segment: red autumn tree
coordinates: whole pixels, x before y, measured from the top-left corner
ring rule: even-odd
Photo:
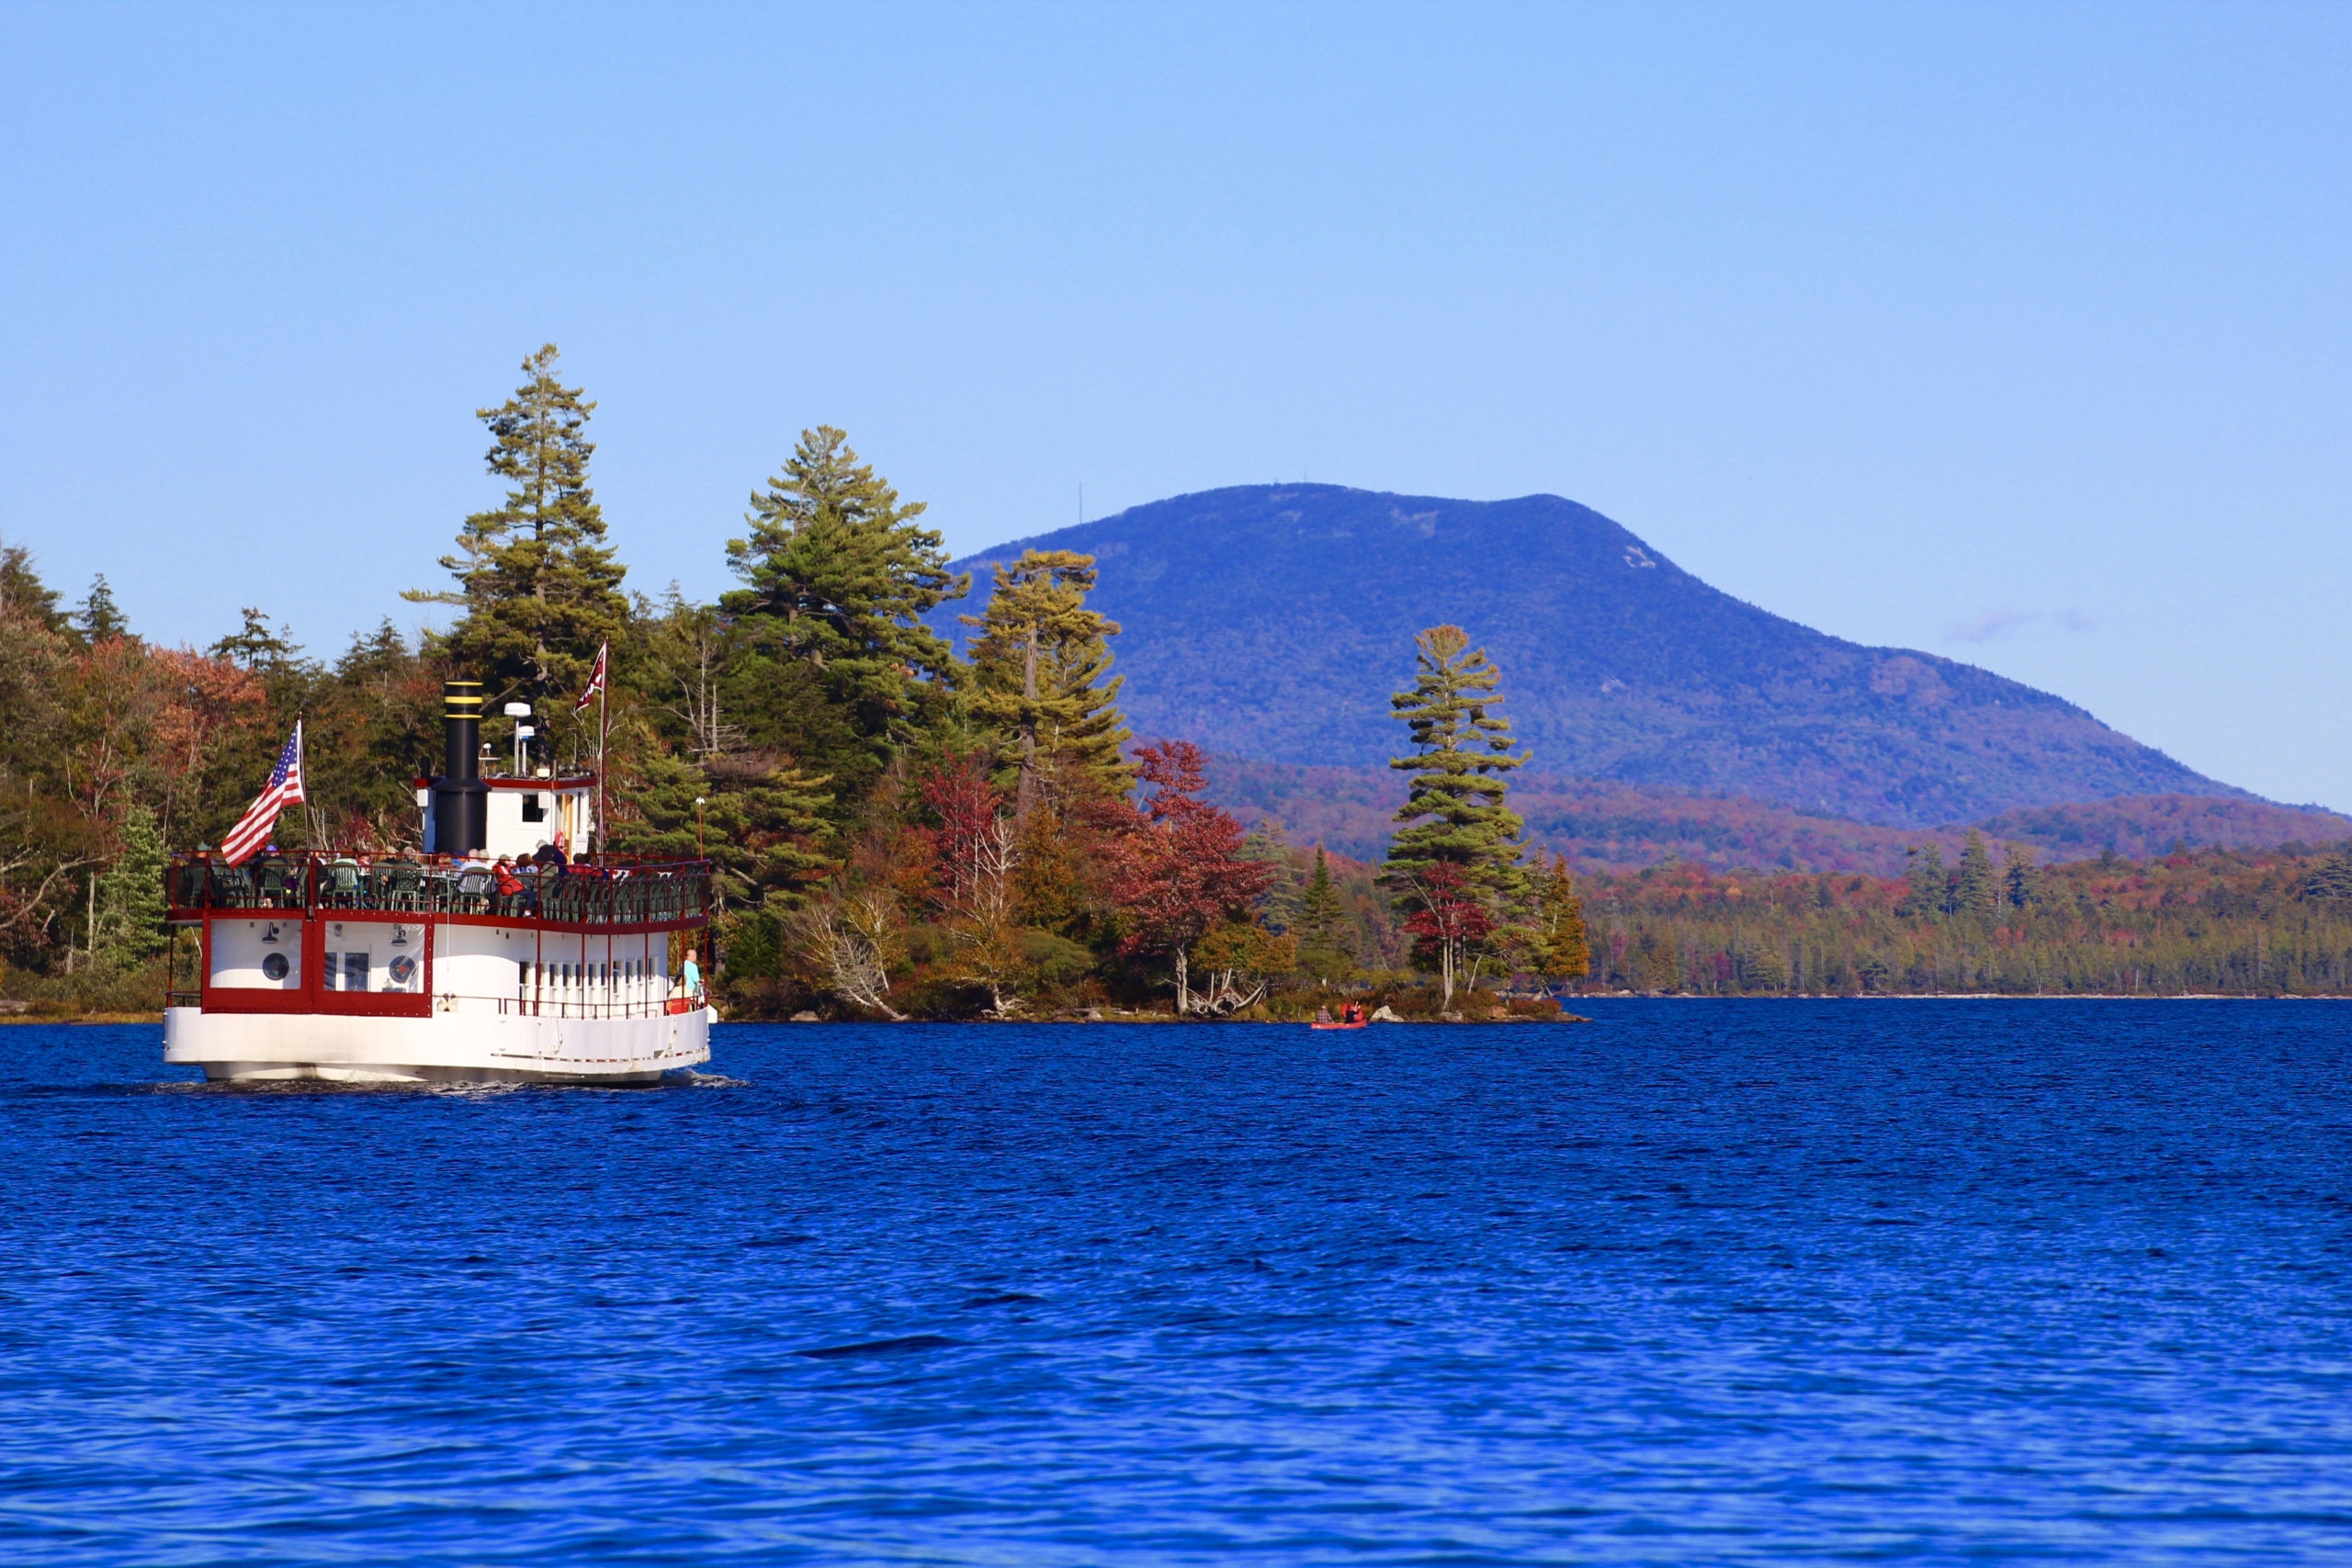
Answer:
[[[1404,887],[1414,907],[1404,926],[1416,939],[1417,954],[1436,960],[1442,981],[1442,1008],[1448,1010],[1467,951],[1492,932],[1495,920],[1472,889],[1463,866],[1448,862],[1436,862],[1405,879]]]
[[[1115,840],[1112,898],[1121,908],[1129,928],[1120,951],[1131,954],[1167,953],[1173,957],[1178,1016],[1192,1011],[1188,968],[1190,949],[1212,928],[1263,894],[1272,868],[1239,858],[1245,830],[1235,818],[1200,797],[1205,787],[1204,759],[1196,745],[1178,740],[1144,746],[1135,752],[1138,780],[1154,791],[1139,813],[1129,807],[1129,829]]]
[[[1001,920],[1009,899],[1009,877],[1013,840],[1002,793],[992,784],[979,758],[952,755],[921,784],[922,798],[940,823],[932,837],[937,853],[939,902],[948,917]]]
[[[1013,917],[1013,874],[1017,862],[1016,830],[1001,793],[991,784],[979,758],[952,756],[922,784],[922,798],[941,823],[933,834],[937,867],[936,901],[947,930],[958,946],[949,972],[960,979],[988,987],[996,1013],[1007,1016],[1018,1004],[1012,998],[1027,969]]]

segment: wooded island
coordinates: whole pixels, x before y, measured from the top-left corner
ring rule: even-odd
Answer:
[[[130,626],[103,578],[68,612],[21,547],[0,551],[0,692],[13,718],[0,744],[0,993],[42,1014],[152,1010],[162,990],[164,853],[219,842],[298,717],[305,725],[310,805],[278,824],[282,847],[381,852],[415,839],[415,779],[435,757],[440,682],[454,674],[484,682],[485,712],[529,703],[533,757],[565,768],[594,763],[597,715],[574,711],[601,649],[609,649],[605,842],[574,852],[711,860],[718,904],[712,990],[728,1016],[899,1019],[1302,1018],[1347,998],[1419,1018],[1558,1017],[1556,997],[1579,987],[1697,992],[2345,990],[2352,948],[2352,861],[2306,846],[2047,868],[2012,844],[1998,865],[1977,835],[1951,869],[1929,847],[1903,879],[1658,868],[1585,877],[1533,847],[1509,801],[1509,773],[1527,761],[1500,712],[1501,673],[1460,626],[1430,626],[1397,656],[1411,683],[1392,700],[1410,791],[1381,863],[1352,861],[1245,823],[1207,798],[1203,753],[1181,739],[1137,744],[1121,716],[1114,623],[1088,606],[1098,571],[1091,556],[1035,549],[1001,565],[964,659],[923,618],[967,593],[936,531],[831,426],[807,432],[723,548],[739,585],[712,604],[628,592],[590,479],[592,403],[561,381],[551,344],[524,361],[525,382],[483,418],[503,502],[463,520],[445,585],[408,595],[454,610],[448,629],[412,642],[388,621],[330,661],[307,658],[258,606],[206,651],[150,645]],[[512,721],[491,717],[484,739],[513,746]]]

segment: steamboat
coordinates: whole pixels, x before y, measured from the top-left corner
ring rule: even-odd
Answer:
[[[167,874],[171,921],[198,934],[192,976],[176,954],[165,1015],[164,1060],[201,1066],[209,1080],[316,1079],[354,1083],[653,1083],[665,1072],[708,1061],[711,1012],[699,993],[695,956],[709,923],[708,863],[641,861],[593,852],[571,859],[564,846],[602,847],[595,774],[530,766],[519,738],[513,773],[494,773],[479,739],[483,698],[479,682],[451,681],[445,688],[445,772],[417,781],[422,853],[366,858],[351,853],[260,854],[242,861],[211,851],[175,855]],[[299,771],[300,731],[288,750]]]

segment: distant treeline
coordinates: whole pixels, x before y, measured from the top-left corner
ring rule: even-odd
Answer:
[[[1593,988],[1720,995],[1803,993],[2173,995],[2352,995],[2352,862],[2344,852],[2295,847],[2256,851],[2205,850],[2133,862],[2112,856],[2036,868],[2029,858],[1998,868],[1980,851],[1951,867],[1921,854],[1909,877],[1712,872],[1684,863],[1586,879],[1585,890],[1594,939]]]

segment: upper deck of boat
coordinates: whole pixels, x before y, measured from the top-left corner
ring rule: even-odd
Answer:
[[[523,863],[511,868],[517,888],[503,890],[496,873],[480,861],[433,856],[373,859],[354,853],[270,854],[234,867],[201,851],[174,855],[166,877],[172,921],[194,925],[222,914],[337,912],[401,914],[544,927],[688,929],[707,924],[710,909],[710,863],[706,861],[653,861],[603,855],[566,864]]]

